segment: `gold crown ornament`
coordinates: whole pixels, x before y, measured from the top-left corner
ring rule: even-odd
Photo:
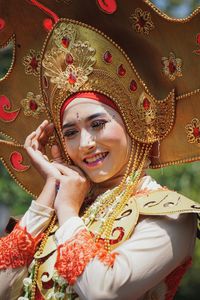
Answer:
[[[30,0],[17,2],[13,0],[4,1],[0,0],[0,48],[12,47],[13,55],[9,70],[0,81],[0,123],[1,133],[3,137],[0,141],[0,158],[12,176],[22,187],[35,196],[39,194],[43,185],[43,181],[33,168],[23,147],[26,136],[36,128],[45,118],[54,122],[57,128],[58,138],[62,145],[63,139],[60,124],[60,109],[66,98],[80,91],[95,91],[105,94],[115,102],[121,113],[130,136],[141,145],[153,145],[151,167],[156,168],[168,165],[194,161],[200,159],[200,103],[199,99],[200,47],[200,21],[199,8],[187,18],[178,20],[170,18],[157,9],[150,1],[133,0],[119,1],[84,0],[84,7],[82,0],[66,1]]]

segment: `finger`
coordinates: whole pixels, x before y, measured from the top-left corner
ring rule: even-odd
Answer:
[[[57,145],[53,145],[51,149],[51,153],[52,157],[53,160],[58,163],[62,163],[62,157],[60,147]]]
[[[36,132],[34,131],[29,135],[28,135],[25,141],[24,146],[25,148],[30,147],[31,147],[33,138],[36,136]]]
[[[35,131],[36,133],[35,137],[32,142],[32,146],[35,150],[40,149],[41,145],[40,140],[40,138],[48,124],[48,120],[44,120],[38,127]]]
[[[70,176],[79,174],[81,177],[85,179],[86,177],[81,169],[76,166],[66,166],[66,165],[55,162],[52,163],[57,167],[57,168],[63,175]]]
[[[54,126],[51,122],[50,124],[47,124],[47,125],[41,133],[38,139],[40,144],[43,146],[47,146],[46,145],[48,142],[49,138],[53,135],[54,131]]]

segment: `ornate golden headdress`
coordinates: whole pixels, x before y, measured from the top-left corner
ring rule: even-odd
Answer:
[[[200,72],[199,54],[200,36],[198,29],[200,21],[199,9],[186,19],[178,20],[171,19],[162,13],[148,1],[97,1],[85,0],[82,7],[82,1],[50,1],[44,0],[39,2],[34,0],[17,2],[0,0],[0,5],[3,18],[0,19],[0,43],[2,48],[11,43],[13,47],[13,58],[9,71],[0,82],[0,113],[1,131],[6,140],[0,140],[0,155],[1,159],[14,178],[27,190],[37,196],[42,186],[42,180],[31,166],[28,158],[22,146],[26,136],[32,131],[45,119],[53,120],[57,127],[60,139],[62,139],[59,119],[60,109],[64,100],[77,91],[98,91],[110,97],[118,106],[121,111],[130,136],[140,143],[145,144],[159,144],[159,155],[152,157],[152,167],[157,167],[200,159],[200,110],[198,72]],[[57,22],[45,41],[46,33],[45,29],[50,28],[53,22]],[[59,20],[58,16],[69,18]],[[51,17],[46,19],[46,13]],[[34,183],[30,182],[34,177]]]

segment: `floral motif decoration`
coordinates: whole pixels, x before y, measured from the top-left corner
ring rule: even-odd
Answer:
[[[65,91],[75,92],[79,90],[82,85],[88,81],[88,77],[93,71],[93,66],[96,61],[94,57],[95,53],[95,49],[91,47],[87,41],[76,41],[76,37],[77,33],[74,25],[69,23],[69,24],[62,23],[54,32],[53,39],[55,46],[51,50],[47,52],[42,63],[45,69],[45,75],[50,78],[51,83],[54,83],[58,89]]]
[[[199,32],[196,36],[196,44],[200,47],[200,34]],[[197,49],[192,52],[198,55],[200,55],[200,48],[198,49]]]
[[[193,119],[192,119],[191,123],[187,124],[185,128],[187,133],[187,138],[189,143],[194,144],[194,143],[198,145],[199,147],[200,145],[200,120],[196,118],[195,118]]]
[[[26,98],[22,100],[21,99],[21,104],[24,110],[25,117],[26,116],[32,116],[37,118],[40,114],[41,113],[45,111],[45,107],[43,102],[42,97],[41,95],[34,95],[34,93],[30,92],[28,92]]]
[[[0,246],[1,250],[0,257],[0,270],[9,268],[9,267],[13,268],[17,268],[28,265],[31,261],[35,252],[38,242],[42,239],[42,235],[37,236],[39,237],[34,238],[23,228],[21,227],[17,224],[12,232],[7,236],[0,239]]]
[[[40,52],[36,51],[32,49],[30,49],[29,54],[26,55],[23,59],[23,63],[25,67],[25,73],[29,75],[34,74],[32,75],[38,76],[39,74],[39,68],[41,59],[41,55]]]
[[[87,230],[85,229],[80,231],[70,240],[59,246],[58,250],[58,254],[57,261],[55,266],[58,271],[59,275],[63,277],[71,286],[76,282],[77,277],[80,276],[89,262],[96,257],[106,265],[112,267],[114,263],[117,253],[109,253],[104,247],[103,241],[95,242],[92,234]]]
[[[181,77],[182,75],[182,60],[180,58],[176,58],[175,54],[172,52],[170,52],[169,57],[162,57],[163,71],[164,75],[165,75],[172,81],[176,79],[176,77]]]
[[[154,29],[155,27],[151,19],[151,16],[149,12],[148,11],[144,11],[140,8],[136,8],[134,13],[131,15],[130,20],[131,20],[133,29],[139,33],[146,34],[147,36],[150,32],[150,31]]]

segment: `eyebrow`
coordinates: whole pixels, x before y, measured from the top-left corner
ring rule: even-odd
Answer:
[[[92,121],[91,120],[100,116],[104,116],[107,114],[103,113],[95,113],[97,114],[93,114],[89,116],[85,119],[86,123],[88,121]],[[62,128],[63,129],[74,126],[76,123],[74,122],[67,122],[69,123],[65,123]]]

